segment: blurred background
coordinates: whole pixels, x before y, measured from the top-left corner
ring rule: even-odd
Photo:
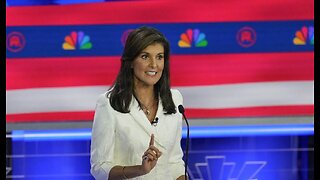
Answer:
[[[215,1],[211,0],[104,0],[6,0],[6,179],[94,179],[90,174],[90,147],[91,129],[96,101],[99,95],[107,90],[113,82],[120,67],[120,59],[125,39],[131,30],[143,25],[152,26],[159,29],[168,38],[171,47],[170,68],[172,88],[179,89],[184,98],[184,105],[190,126],[190,139],[188,173],[193,180],[314,180],[314,164],[314,2],[310,0],[301,1],[297,0],[266,1],[248,0],[244,1],[236,0]],[[181,145],[185,151],[186,127],[184,123]]]

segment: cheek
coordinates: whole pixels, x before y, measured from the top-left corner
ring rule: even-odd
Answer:
[[[138,67],[137,66],[134,70],[134,75],[141,78],[141,76],[145,73]]]
[[[159,61],[158,68],[162,71],[164,68],[164,61],[160,62]]]
[[[159,76],[161,77],[163,73],[164,67],[165,66],[161,66],[161,68],[159,68],[160,70]]]
[[[135,74],[138,74],[144,71],[144,66],[142,64],[138,63],[134,64],[133,65],[133,70]]]

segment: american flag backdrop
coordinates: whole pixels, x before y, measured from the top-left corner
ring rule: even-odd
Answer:
[[[96,101],[99,94],[105,92],[113,82],[120,67],[120,58],[123,47],[123,41],[130,30],[143,25],[153,26],[163,32],[170,42],[171,48],[170,66],[171,70],[171,85],[182,93],[187,115],[191,118],[207,118],[293,116],[313,116],[314,110],[314,2],[310,0],[275,0],[263,1],[251,0],[243,1],[233,0],[227,1],[195,0],[187,1],[173,0],[175,1],[126,1],[78,4],[58,6],[6,7],[6,123],[23,122],[92,121]]]

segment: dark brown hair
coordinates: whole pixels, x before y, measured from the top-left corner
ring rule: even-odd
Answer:
[[[164,67],[162,75],[159,81],[155,85],[155,95],[160,96],[165,114],[169,114],[176,113],[175,105],[172,99],[172,95],[170,89],[169,59],[170,53],[170,48],[168,40],[165,37],[160,31],[152,27],[143,26],[130,32],[127,38],[121,59],[121,65],[120,70],[114,83],[111,87],[108,94],[110,98],[110,103],[113,108],[118,111],[122,113],[129,113],[129,106],[132,100],[133,92],[133,70],[131,65],[136,57],[141,53],[141,51],[151,44],[158,43],[162,44],[164,48]]]

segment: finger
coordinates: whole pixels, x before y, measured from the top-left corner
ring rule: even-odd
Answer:
[[[148,160],[152,161],[156,160],[156,157],[154,156],[150,153],[149,153],[144,156],[146,156]]]
[[[154,134],[151,134],[151,138],[149,144],[149,146],[154,145]]]
[[[150,153],[148,154],[151,154],[156,160],[158,156],[156,151],[152,150],[148,152]]]
[[[151,154],[155,156],[156,156],[156,152],[152,150],[148,149],[144,154],[144,155]]]
[[[151,155],[153,157],[152,160],[155,159],[159,158],[158,157],[158,156],[155,151],[151,150],[149,150],[145,152],[144,155],[144,156]]]
[[[156,157],[160,157],[161,153],[162,154],[160,150],[154,146],[152,145],[153,146],[149,146],[149,150],[150,148],[153,152],[154,150],[154,153],[158,156]]]

